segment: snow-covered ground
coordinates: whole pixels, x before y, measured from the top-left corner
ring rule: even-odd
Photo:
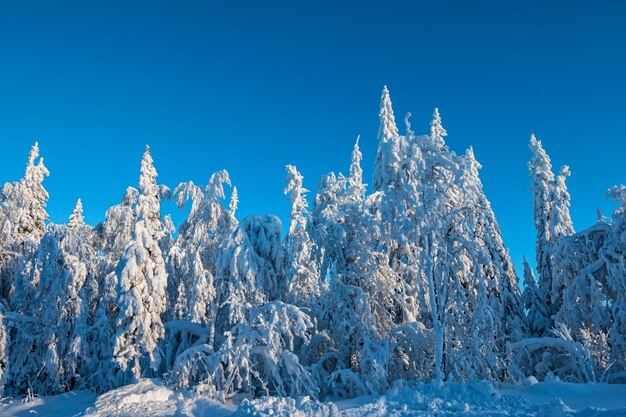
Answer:
[[[524,387],[496,390],[489,383],[447,384],[441,391],[426,383],[417,387],[395,386],[387,395],[380,397],[363,397],[331,403],[319,403],[306,397],[298,400],[270,398],[249,401],[245,400],[238,406],[231,404],[224,405],[183,391],[173,391],[166,387],[158,380],[145,380],[140,383],[124,387],[99,396],[87,391],[74,392],[50,397],[37,398],[27,403],[17,400],[4,399],[0,405],[0,417],[22,416],[69,417],[73,416],[94,417],[159,417],[163,416],[198,417],[270,417],[341,417],[482,416],[594,417],[626,417],[626,385],[586,384],[573,384],[561,382],[545,382]]]

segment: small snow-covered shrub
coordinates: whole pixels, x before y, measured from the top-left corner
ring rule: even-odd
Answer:
[[[169,375],[170,381],[179,387],[199,386],[203,392],[223,401],[238,393],[250,393],[256,395],[298,396],[307,395],[316,397],[319,392],[308,368],[304,367],[295,353],[302,344],[308,342],[313,324],[307,315],[295,306],[276,301],[251,310],[249,314],[249,322],[236,325],[232,331],[225,334],[226,339],[217,351],[212,351],[208,345],[202,344],[191,347],[177,357],[173,370]]]
[[[417,322],[397,327],[390,333],[390,351],[389,378],[390,382],[401,379],[408,380],[428,380],[432,378],[432,364],[434,361],[434,339],[431,330],[427,329],[422,323]]]
[[[514,380],[519,381],[529,376],[533,376],[540,380],[556,378],[568,382],[595,382],[595,378],[591,356],[588,350],[581,344],[573,340],[567,328],[562,324],[558,324],[557,328],[553,330],[555,337],[528,338],[509,345],[510,351],[510,375]]]

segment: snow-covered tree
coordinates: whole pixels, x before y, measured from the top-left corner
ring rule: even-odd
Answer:
[[[85,224],[84,219],[83,212],[83,208],[81,199],[79,198],[77,201],[73,211],[70,216],[69,221],[67,227],[72,230],[82,226]]]
[[[497,305],[493,305],[494,323],[496,327],[496,338],[502,342],[499,347],[500,353],[504,354],[505,348],[504,341],[513,341],[518,340],[526,336],[526,323],[524,309],[517,276],[507,248],[505,247],[501,231],[490,203],[485,194],[479,175],[480,164],[475,158],[473,150],[470,146],[463,158],[463,165],[464,169],[460,179],[460,187],[464,192],[469,205],[473,208],[468,219],[472,225],[472,231],[471,235],[475,241],[479,257],[472,260],[477,270],[481,269],[483,284],[487,296]]]
[[[531,135],[530,145],[533,155],[528,165],[532,181],[531,190],[533,195],[534,217],[534,223],[537,231],[536,250],[536,260],[538,275],[538,295],[546,307],[547,316],[530,325],[541,335],[546,334],[553,324],[552,315],[555,311],[552,306],[550,294],[552,287],[551,250],[554,240],[551,234],[553,228],[550,224],[550,219],[552,208],[552,192],[554,177],[552,170],[551,161],[544,149],[541,142],[536,139],[535,135]]]
[[[294,165],[286,165],[287,176],[285,180],[286,186],[284,192],[289,198],[291,205],[290,226],[284,241],[286,266],[285,271],[288,284],[288,300],[294,304],[308,306],[314,305],[321,292],[321,281],[312,258],[312,247],[313,243],[309,236],[307,225],[308,204],[306,200],[307,191],[302,184],[303,178]]]
[[[308,369],[301,365],[297,353],[302,345],[310,342],[310,332],[313,328],[313,324],[309,317],[295,306],[276,301],[250,309],[247,318],[225,333],[224,343],[214,352],[204,343],[190,348],[178,356],[171,375],[172,380],[179,386],[196,386],[198,391],[222,401],[226,400],[236,394],[270,395],[298,397],[305,395],[316,397],[319,391]]]
[[[286,283],[284,279],[284,258],[280,235],[282,226],[280,220],[275,216],[271,215],[263,216],[253,215],[243,219],[223,244],[218,260],[217,273],[215,277],[216,293],[216,335],[221,336],[238,323],[244,323],[247,319],[250,309],[271,301],[283,299],[286,292]]]
[[[215,276],[217,269],[217,258],[219,254],[219,247],[231,232],[236,224],[234,216],[238,203],[238,193],[234,191],[228,208],[223,203],[225,197],[224,184],[231,185],[228,171],[222,170],[211,175],[208,185],[204,187],[197,186],[192,182],[181,183],[172,193],[176,199],[178,206],[182,209],[187,201],[191,201],[191,208],[188,217],[180,226],[177,241],[178,246],[186,248],[192,251],[200,250],[205,267]]]
[[[30,150],[24,176],[19,181],[4,184],[0,200],[0,298],[8,297],[10,292],[15,291],[15,281],[21,267],[20,262],[32,254],[45,231],[46,223],[49,217],[46,211],[46,206],[49,196],[43,185],[44,178],[50,175],[44,164],[43,158],[39,158],[39,146],[36,142]]]
[[[117,309],[116,332],[114,336],[114,356],[122,372],[126,373],[130,363],[132,375],[136,380],[144,375],[148,366],[154,371],[158,371],[162,357],[156,346],[164,335],[164,328],[160,317],[166,310],[166,294],[167,276],[164,259],[158,243],[163,235],[160,213],[160,189],[156,182],[157,174],[149,148],[146,146],[141,165],[139,187],[139,195],[136,207],[136,222],[132,240],[125,248],[121,259],[116,269],[117,283]]]
[[[137,203],[139,192],[136,188],[128,187],[123,196],[121,203],[108,209],[105,216],[105,221],[96,226],[96,231],[98,238],[98,244],[99,250],[112,256],[115,264],[119,261],[119,257],[124,249],[132,239],[136,217],[135,207]]]
[[[390,180],[390,175],[398,171],[400,162],[398,159],[399,154],[398,143],[399,135],[388,89],[385,85],[381,94],[381,100],[379,116],[380,118],[380,124],[378,134],[379,147],[377,153],[376,160],[374,168],[373,185],[375,191],[381,190]]]
[[[30,150],[24,177],[18,182],[5,184],[2,193],[2,229],[3,241],[15,242],[21,244],[27,241],[35,242],[42,237],[45,231],[45,224],[49,217],[45,209],[49,195],[43,185],[44,178],[50,174],[44,164],[43,158],[39,158],[39,147],[37,141]]]
[[[527,320],[529,328],[529,335],[534,336],[538,336],[544,332],[549,325],[547,321],[547,308],[540,296],[537,286],[537,282],[533,271],[532,270],[525,257],[523,258],[524,273],[524,288],[523,292],[524,306],[527,312]]]
[[[626,242],[626,186],[619,185],[610,189],[607,194],[620,204],[613,214],[612,218],[613,222],[611,229],[600,252],[600,258],[604,264],[607,271],[607,292],[609,296],[609,305],[611,306],[612,322],[610,330],[610,340],[615,366],[615,372],[626,371]]]

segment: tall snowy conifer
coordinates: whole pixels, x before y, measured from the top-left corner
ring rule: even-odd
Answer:
[[[553,239],[551,235],[550,218],[552,207],[551,200],[554,175],[551,169],[551,162],[540,141],[536,139],[535,135],[531,135],[530,145],[533,155],[528,165],[532,181],[531,190],[533,195],[534,213],[534,221],[537,232],[536,251],[537,270],[539,275],[538,289],[539,297],[546,306],[547,317],[538,318],[537,323],[529,323],[531,327],[536,329],[539,335],[545,335],[553,325],[552,320],[553,309],[550,294],[552,290],[551,250]]]
[[[116,333],[114,337],[114,356],[122,371],[126,371],[130,363],[132,370],[132,375],[136,380],[144,375],[147,365],[154,371],[158,371],[161,358],[156,346],[165,334],[161,319],[166,307],[166,294],[167,276],[162,253],[158,243],[163,234],[163,229],[160,219],[160,191],[156,181],[157,173],[148,147],[146,147],[141,164],[139,187],[139,195],[136,208],[136,222],[132,241],[125,249],[116,271],[118,283],[117,305],[119,310],[116,323]]]
[[[294,165],[286,165],[287,176],[285,180],[286,185],[284,192],[289,198],[291,205],[290,226],[284,242],[285,248],[286,270],[286,279],[289,286],[288,293],[288,302],[297,305],[314,305],[320,295],[320,280],[315,265],[312,261],[312,243],[307,228],[308,205],[305,194],[309,191],[302,186],[303,178]]]
[[[45,231],[46,223],[49,217],[45,209],[49,195],[43,185],[44,178],[50,174],[44,164],[43,158],[39,158],[39,147],[37,141],[30,150],[24,177],[17,182],[7,183],[3,186],[0,202],[0,274],[0,297],[7,297],[10,291],[15,292],[16,279],[21,267],[19,263],[32,254]],[[23,298],[18,293],[18,298]],[[17,302],[21,300],[11,300]]]

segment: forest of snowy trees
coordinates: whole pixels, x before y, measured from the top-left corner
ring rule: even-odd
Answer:
[[[531,136],[529,169],[536,231],[536,272],[525,261],[523,280],[518,277],[479,177],[480,166],[471,148],[459,156],[447,147],[441,117],[435,108],[429,135],[415,135],[407,114],[403,135],[398,130],[388,90],[382,90],[378,147],[370,193],[364,183],[358,139],[352,153],[349,175],[330,173],[321,179],[309,206],[302,176],[294,165],[287,165],[284,192],[292,205],[286,237],[280,219],[271,215],[236,218],[238,196],[225,170],[212,174],[207,184],[182,183],[172,189],[157,182],[157,171],[148,146],[141,160],[138,187],[128,187],[120,203],[108,209],[105,220],[95,226],[85,224],[80,199],[66,224],[51,224],[46,209],[48,194],[43,183],[48,174],[36,143],[29,154],[24,178],[3,185],[0,206],[0,388],[6,396],[48,395],[81,388],[102,392],[148,377],[160,377],[173,387],[190,389],[224,402],[236,394],[341,398],[384,393],[398,380],[444,382],[478,380],[518,383],[529,377],[581,382],[626,382],[626,186],[618,185],[607,192],[620,205],[610,219],[600,215],[596,225],[576,233],[569,215],[568,166],[555,173],[540,141]],[[173,199],[181,209],[190,205],[189,215],[176,230],[169,216],[161,213],[161,201]]]

